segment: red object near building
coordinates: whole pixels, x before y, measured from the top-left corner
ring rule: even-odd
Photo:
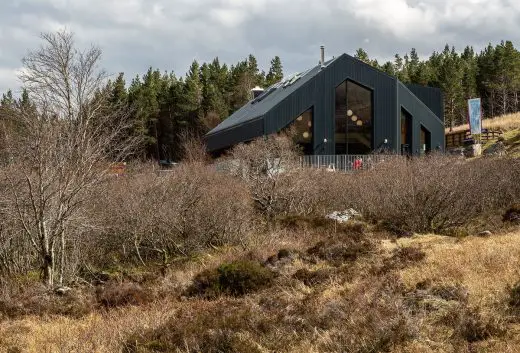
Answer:
[[[353,169],[356,170],[362,169],[362,167],[363,163],[361,158],[357,158],[353,163]]]

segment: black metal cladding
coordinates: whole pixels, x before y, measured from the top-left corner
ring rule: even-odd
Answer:
[[[210,138],[206,137],[205,142],[208,150],[212,152],[246,141],[252,140],[260,136],[264,135],[263,124],[262,118],[258,118],[235,126],[231,128],[221,131],[216,135]]]
[[[400,151],[400,111],[403,106],[412,116],[413,132],[412,137],[413,151],[418,150],[419,144],[420,128],[422,124],[431,134],[432,149],[439,145],[444,148],[444,130],[442,115],[436,116],[438,112],[442,113],[442,97],[439,90],[415,90],[423,96],[424,102],[413,94],[408,88],[396,79],[346,54],[344,54],[326,63],[323,67],[318,66],[312,69],[292,87],[280,89],[271,93],[266,102],[255,111],[255,104],[249,103],[231,117],[231,121],[238,118],[243,121],[247,116],[256,117],[254,120],[234,125],[227,122],[219,130],[219,126],[206,135],[206,142],[209,150],[213,151],[231,146],[239,142],[247,141],[259,136],[271,134],[280,131],[309,108],[313,108],[313,136],[315,154],[335,154],[335,88],[346,80],[350,80],[373,91],[373,149],[382,146],[386,138],[389,147],[396,151]],[[271,104],[267,109],[266,104]]]
[[[420,130],[422,126],[431,133],[431,148],[443,151],[445,146],[444,141],[444,122],[437,116],[402,83],[398,81],[398,102],[399,106],[398,111],[399,115],[401,108],[405,109],[411,116],[412,140],[411,146],[413,154],[418,154],[420,147]],[[400,140],[400,132],[398,136]]]
[[[444,111],[442,91],[438,88],[418,85],[419,84],[406,84],[406,87],[418,98],[436,115],[444,122]]]

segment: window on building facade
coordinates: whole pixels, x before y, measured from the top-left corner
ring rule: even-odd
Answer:
[[[430,133],[425,127],[421,126],[420,137],[420,154],[423,155],[431,151],[431,135]]]
[[[373,150],[372,141],[373,119],[373,108],[372,104],[373,98],[373,92],[365,87],[348,80],[336,87],[335,108],[335,142],[336,154],[368,154]]]
[[[411,126],[412,116],[405,110],[401,107],[401,154],[406,155],[411,153],[411,148],[412,144],[411,133],[412,131]]]
[[[291,131],[293,135],[294,142],[298,144],[302,149],[302,150],[305,155],[309,155],[313,154],[313,109],[311,108],[296,118],[290,126]]]

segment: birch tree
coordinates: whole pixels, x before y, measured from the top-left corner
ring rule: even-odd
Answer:
[[[110,93],[107,89],[107,74],[100,68],[101,50],[95,46],[82,50],[76,48],[73,34],[65,31],[54,33],[42,34],[42,44],[40,48],[29,53],[23,60],[24,68],[20,78],[34,105],[31,109],[18,109],[13,113],[23,126],[23,131],[9,140],[10,161],[4,182],[9,185],[7,199],[10,203],[10,216],[17,221],[37,253],[41,266],[41,278],[48,287],[64,284],[68,251],[75,245],[67,243],[79,228],[89,226],[89,221],[83,218],[82,209],[92,195],[92,189],[106,178],[112,162],[123,160],[131,154],[140,142],[129,133],[128,113],[122,109],[116,110],[110,103]]]

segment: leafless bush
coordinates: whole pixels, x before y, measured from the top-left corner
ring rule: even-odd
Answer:
[[[328,196],[326,183],[322,182],[324,177],[324,172],[317,170],[299,168],[299,150],[288,135],[274,135],[252,141],[248,144],[241,144],[235,147],[225,161],[221,162],[230,173],[241,179],[247,184],[256,209],[262,215],[270,222],[277,216],[292,215],[308,215],[320,213],[327,207],[331,200]]]
[[[129,305],[142,305],[151,302],[153,299],[153,294],[150,289],[146,289],[135,283],[130,282],[118,283],[111,282],[111,283],[97,289],[97,299],[100,304],[107,308],[111,308]]]
[[[381,221],[393,230],[423,232],[440,232],[467,225],[476,218],[489,213],[497,211],[507,206],[520,196],[520,188],[516,181],[520,171],[520,164],[517,160],[499,159],[483,159],[467,162],[453,157],[434,155],[425,158],[411,159],[397,159],[389,163],[385,163],[372,170],[354,175],[343,186],[343,198],[345,202],[371,219]]]
[[[387,352],[392,348],[412,338],[416,332],[412,320],[411,314],[404,303],[399,282],[396,278],[390,277],[389,278],[368,279],[357,284],[342,299],[328,302],[318,318],[321,322],[321,327],[329,330],[328,338],[320,344],[320,351],[349,352]]]
[[[210,156],[208,155],[206,145],[203,143],[202,138],[198,137],[195,135],[185,131],[181,135],[181,146],[183,154],[183,161],[189,163],[200,163],[207,164],[210,160]]]
[[[97,201],[96,209],[102,211],[93,216],[100,217],[104,223],[103,236],[99,238],[99,246],[108,253],[120,258],[132,253],[141,263],[161,258],[164,265],[168,264],[173,256],[186,256],[207,248],[229,244],[239,244],[244,242],[250,225],[252,208],[246,189],[241,183],[226,175],[214,171],[209,167],[196,164],[183,164],[164,174],[157,175],[149,172],[144,174],[131,175],[108,182],[101,191],[105,196]]]
[[[481,309],[477,307],[470,307],[466,305],[461,305],[463,306],[454,309],[453,316],[453,321],[450,323],[454,326],[453,338],[460,338],[470,342],[482,341],[494,336],[501,336],[507,331],[504,317],[497,312],[489,311],[485,312]]]
[[[7,191],[7,185],[0,182],[0,283],[9,277],[25,273],[34,267],[37,262],[37,255],[33,247],[28,238],[24,236],[23,230],[19,226],[15,218],[11,216],[9,208],[9,202],[6,202],[4,196]],[[0,169],[0,180],[5,180],[1,175],[5,171]]]
[[[54,293],[40,283],[18,283],[10,282],[12,286],[19,287],[11,290],[11,294],[3,293],[0,296],[0,321],[4,318],[14,319],[22,316],[33,315],[45,316],[56,315],[67,316],[77,318],[81,317],[90,313],[96,309],[96,303],[94,295],[91,291],[84,289],[74,289],[62,295],[58,295]]]

